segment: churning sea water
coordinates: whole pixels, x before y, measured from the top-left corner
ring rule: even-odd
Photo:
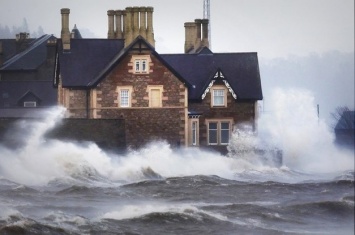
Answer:
[[[332,136],[324,125],[312,116],[297,116],[297,124],[292,122],[294,117],[282,112],[272,119],[266,118],[260,120],[258,138],[240,130],[233,135],[228,156],[196,149],[172,149],[166,142],[156,142],[138,150],[133,150],[124,155],[106,152],[91,143],[79,143],[45,139],[43,134],[60,120],[62,108],[48,111],[45,121],[35,121],[24,123],[29,133],[21,132],[18,138],[24,138],[23,146],[14,150],[0,145],[0,234],[354,234],[354,152],[337,149],[332,143]],[[244,149],[248,147],[269,148],[276,146],[283,150],[283,166],[277,167],[264,161],[259,162],[257,156],[238,155],[236,149]],[[310,94],[297,92],[294,95],[298,103],[309,104]],[[308,105],[303,105],[299,113],[304,112]],[[292,96],[292,92],[288,91],[288,99]],[[291,105],[287,102],[280,107]],[[279,92],[278,97],[284,94]]]

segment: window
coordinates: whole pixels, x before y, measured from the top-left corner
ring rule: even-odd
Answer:
[[[149,107],[162,107],[162,93],[163,87],[161,86],[148,86],[149,94]]]
[[[216,120],[218,121],[209,121],[207,122],[208,132],[208,144],[211,145],[228,145],[230,137],[231,129],[231,121],[227,120],[226,121],[222,121]]]
[[[148,73],[147,64],[147,59],[135,59],[135,73]]]
[[[224,106],[224,90],[220,89],[215,89],[217,90],[213,90],[213,106]]]
[[[195,145],[193,146],[197,145],[197,122],[195,121],[192,122],[192,128],[191,126],[192,132],[192,145]]]
[[[25,101],[24,103],[24,107],[36,107],[37,106],[35,101]]]
[[[121,87],[117,87],[116,90],[118,93],[118,107],[125,108],[131,107],[132,91],[132,87],[128,86],[125,86]]]
[[[221,134],[220,137],[221,135],[220,142],[222,144],[227,144],[229,143],[230,129],[230,123],[228,122],[221,122],[221,126],[220,130]]]
[[[129,90],[127,89],[124,89],[120,90],[120,107],[129,107]]]
[[[216,87],[211,90],[211,96],[212,100],[211,103],[212,107],[226,107],[227,105],[226,99],[226,95],[227,93],[225,88],[223,87]]]
[[[150,55],[132,55],[131,59],[128,65],[128,66],[133,69],[129,69],[129,72],[135,74],[147,74],[151,72],[152,72],[153,66],[153,64]]]
[[[218,123],[216,122],[210,122],[208,125],[208,135],[209,139],[208,143],[211,145],[217,145],[218,143],[218,139],[217,141],[218,137],[217,139],[218,127],[217,129]]]

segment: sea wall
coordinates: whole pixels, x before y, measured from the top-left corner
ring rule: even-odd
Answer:
[[[65,141],[86,142],[94,142],[102,149],[114,151],[123,151],[126,149],[125,132],[125,123],[123,119],[72,119],[62,119],[54,128],[47,131],[43,137],[45,139],[56,139]],[[38,122],[43,120],[36,118],[0,118],[0,144],[10,148],[18,148],[25,144],[28,138],[32,138],[29,129],[30,123]]]

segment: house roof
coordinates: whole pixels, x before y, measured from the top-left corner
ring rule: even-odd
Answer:
[[[257,53],[213,53],[210,51],[205,49],[197,54],[167,54],[161,55],[163,59],[169,63],[177,72],[193,86],[189,91],[189,100],[200,100],[204,92],[213,78],[216,72],[220,71],[224,74],[224,79],[228,82],[239,99],[251,99],[260,100],[263,98],[262,93]]]
[[[143,43],[145,48],[151,50],[155,57],[159,60],[166,66],[183,82],[188,85],[190,84],[166,62],[143,37],[139,36],[129,45],[124,49],[124,40],[120,39],[81,39],[77,40],[73,39],[71,41],[70,52],[63,51],[61,40],[58,40],[59,66],[61,73],[62,83],[63,87],[76,87],[78,88],[91,87],[95,86],[122,60],[135,45],[139,44],[140,49]]]
[[[179,79],[189,88],[189,100],[200,100],[204,92],[213,79],[216,72],[220,71],[239,99],[262,100],[262,93],[257,53],[212,53],[208,48],[204,48],[197,54],[158,54],[153,47],[139,35],[130,45],[124,48],[124,40],[120,39],[71,39],[70,51],[63,51],[61,40],[58,40],[58,68],[60,71],[63,87],[83,88],[96,86],[128,53],[132,49],[139,43],[139,49],[143,42],[145,48],[151,50],[153,55],[161,62]],[[58,72],[55,78],[58,79]]]
[[[51,40],[56,38],[52,35],[44,35],[30,42],[25,50],[15,55],[9,59],[5,61],[0,69],[0,71],[6,71],[27,70],[34,70],[38,68],[46,59],[47,55],[47,40]],[[11,43],[7,42],[6,41],[4,49],[7,48],[8,52],[16,52],[12,49]]]
[[[135,47],[139,47],[134,49],[143,50],[143,48],[146,48],[151,51],[154,56],[163,64],[181,81],[186,85],[188,86],[188,87],[192,85],[187,81],[172,67],[155,51],[154,47],[147,42],[142,36],[138,36],[130,45],[125,48],[113,58],[109,64],[106,67],[90,84],[95,86],[100,80],[104,78],[104,76],[112,70],[128,53],[131,50]]]
[[[58,46],[59,62],[58,60],[62,81],[63,87],[87,87],[101,72],[124,47],[124,40],[120,39],[71,39],[69,52],[63,51],[61,40],[58,40]]]
[[[26,95],[31,94],[37,98],[41,102],[40,106],[49,106],[56,105],[57,101],[57,96],[56,89],[54,88],[51,80],[47,81],[0,81],[0,108],[9,107],[9,108],[18,106],[18,103],[25,99]]]

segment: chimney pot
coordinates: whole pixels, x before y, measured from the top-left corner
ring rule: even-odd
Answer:
[[[115,11],[116,23],[116,34],[115,34],[117,39],[123,39],[123,32],[122,28],[123,20],[123,11],[121,10],[117,10]]]
[[[196,30],[195,39],[195,43],[194,47],[196,51],[197,50],[201,47],[201,28],[202,20],[200,19],[195,19]]]
[[[147,17],[147,40],[154,48],[155,46],[155,42],[153,28],[153,14],[154,8],[152,7],[146,7]]]
[[[209,36],[208,28],[209,20],[207,19],[202,19],[202,46],[209,48],[209,41],[208,34]]]
[[[111,39],[115,37],[114,26],[114,19],[115,11],[113,10],[109,10],[107,11],[108,19],[108,39]]]
[[[63,8],[61,9],[62,21],[62,25],[61,34],[63,49],[66,50],[70,50],[70,38],[69,23],[69,19],[70,9],[68,8]]]

